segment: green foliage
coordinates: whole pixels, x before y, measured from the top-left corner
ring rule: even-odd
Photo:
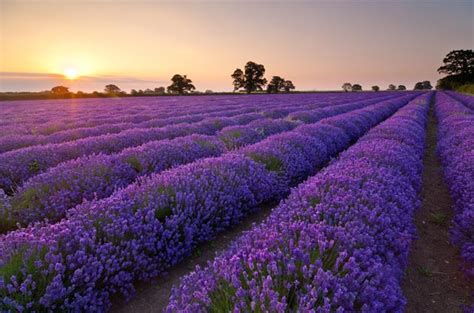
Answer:
[[[40,169],[39,162],[36,160],[32,161],[29,165],[29,171],[32,173],[38,173]]]
[[[26,294],[28,293],[20,292],[7,295],[13,298],[16,302],[25,304],[27,303],[34,302],[33,306],[28,311],[40,311],[41,307],[39,303],[38,295],[44,294],[47,286],[50,284],[54,276],[53,274],[48,275],[44,275],[38,265],[44,264],[45,256],[48,251],[46,246],[40,247],[42,248],[29,250],[29,255],[25,254],[26,249],[20,247],[14,254],[9,257],[8,261],[0,266],[0,278],[2,278],[4,282],[9,283],[12,276],[14,276],[18,282],[24,281],[27,277],[31,275],[35,285],[32,293]],[[0,291],[0,297],[8,296],[1,291]]]
[[[459,93],[460,92],[471,94],[474,95],[474,83],[469,83],[471,84],[466,84],[461,86],[456,89]]]
[[[138,173],[142,172],[144,168],[143,167],[143,166],[136,156],[130,156],[123,160],[127,163]]]
[[[266,169],[270,171],[281,172],[283,169],[283,163],[281,160],[274,156],[267,156],[261,155],[254,153],[250,153],[249,156],[250,158],[259,163],[261,163],[265,165]]]

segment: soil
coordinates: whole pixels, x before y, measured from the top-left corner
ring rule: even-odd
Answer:
[[[403,290],[408,302],[405,313],[451,313],[462,312],[462,305],[473,304],[474,281],[467,279],[460,269],[461,258],[457,249],[450,244],[448,231],[453,217],[452,202],[448,189],[443,180],[442,167],[436,155],[436,139],[437,122],[432,104],[430,110],[427,131],[422,190],[422,205],[416,213],[415,218],[415,223],[419,237],[412,244],[408,267],[402,285]]]

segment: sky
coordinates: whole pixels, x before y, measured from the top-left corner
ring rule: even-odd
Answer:
[[[405,84],[410,90],[417,81],[429,80],[434,84],[440,77],[436,71],[445,55],[453,49],[474,49],[474,0],[432,1],[428,0],[390,1],[181,1],[168,2],[154,1],[20,1],[0,0],[0,91],[42,91],[60,84],[68,86],[73,91],[102,91],[106,84],[114,83],[124,90],[154,88],[169,85],[173,74],[186,74],[193,82],[198,90],[232,91],[232,72],[250,60],[265,65],[267,80],[276,75],[292,80],[298,90],[339,90],[344,82],[359,83],[366,89],[375,84],[386,90],[388,84]],[[65,78],[64,72],[76,72],[77,78],[73,80]]]

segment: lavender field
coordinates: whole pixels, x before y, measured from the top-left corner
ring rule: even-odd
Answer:
[[[218,251],[208,260],[176,278],[162,303],[149,298],[144,301],[155,304],[154,311],[177,312],[404,312],[407,307],[407,290],[404,285],[413,263],[412,247],[419,234],[416,215],[426,199],[423,191],[427,182],[425,160],[430,151],[441,161],[440,172],[453,203],[444,207],[453,213],[452,221],[447,222],[449,245],[460,257],[451,264],[462,273],[458,281],[460,288],[474,279],[474,97],[459,93],[439,91],[387,91],[383,92],[339,92],[262,95],[221,95],[15,101],[0,101],[0,312],[61,312],[146,311],[139,306],[125,306],[141,296],[135,287],[142,282],[159,287],[162,278],[200,251],[203,244],[213,242],[267,208],[266,218],[237,234],[231,244]],[[454,309],[474,310],[473,303],[458,303]],[[427,130],[431,127],[436,131],[431,143]],[[437,202],[437,193],[430,193],[431,200]]]

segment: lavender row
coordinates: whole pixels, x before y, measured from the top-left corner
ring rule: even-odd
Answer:
[[[165,100],[161,98],[109,99],[101,99],[98,103],[102,109],[101,113],[90,110],[90,105],[83,105],[92,99],[72,100],[73,103],[59,101],[62,109],[67,108],[73,112],[51,112],[51,108],[43,108],[44,118],[34,121],[22,118],[36,107],[41,105],[42,101],[29,101],[27,106],[18,112],[18,119],[13,116],[7,118],[5,110],[10,107],[4,105],[0,107],[3,113],[2,118],[5,118],[5,122],[0,124],[0,134],[40,134],[47,135],[58,131],[82,127],[93,127],[101,125],[127,122],[136,123],[156,118],[156,116],[167,117],[172,117],[184,114],[203,113],[211,107],[229,107],[249,104],[257,104],[264,108],[267,104],[291,102],[313,103],[317,102],[323,104],[361,100],[369,98],[374,98],[394,96],[388,93],[377,95],[348,95],[335,97],[327,94],[305,95],[281,95],[277,97],[261,96],[241,97],[237,96],[231,97],[201,97],[169,98]],[[84,111],[78,112],[82,107]],[[19,105],[15,101],[15,106]]]
[[[62,162],[83,156],[101,152],[107,154],[118,152],[125,148],[139,145],[154,140],[168,139],[193,134],[204,134],[211,135],[224,127],[250,121],[251,118],[256,119],[255,114],[250,113],[239,118],[236,124],[236,118],[207,118],[200,122],[194,123],[183,123],[166,126],[161,128],[131,129],[115,134],[104,135],[81,139],[75,141],[58,144],[50,144],[39,146],[34,146],[20,149],[0,154],[0,188],[7,192],[13,191],[26,180]],[[363,105],[375,100],[360,101],[357,103]],[[288,108],[286,111],[291,112]]]
[[[93,127],[76,128],[63,131],[56,132],[50,135],[13,135],[0,137],[0,153],[35,145],[58,143],[80,139],[82,138],[116,133],[129,129],[138,128],[163,127],[172,124],[197,122],[202,120],[207,117],[216,116],[223,116],[237,112],[241,114],[254,112],[257,109],[247,108],[239,109],[228,110],[220,109],[224,112],[211,110],[207,113],[191,114],[167,118],[157,118],[137,123],[130,122],[126,123],[110,124],[105,123],[104,125]]]
[[[24,147],[42,144],[54,143],[58,143],[75,140],[87,137],[97,136],[105,134],[109,134],[118,133],[125,130],[135,128],[140,128],[163,127],[168,125],[187,122],[188,123],[200,121],[207,117],[220,117],[231,116],[236,114],[240,114],[256,112],[261,110],[259,104],[244,104],[231,108],[222,107],[202,109],[194,113],[182,114],[175,114],[174,116],[165,118],[159,114],[160,118],[155,118],[143,121],[139,120],[125,123],[113,124],[106,123],[106,119],[102,118],[103,125],[96,127],[75,128],[57,132],[50,135],[13,135],[0,137],[0,153],[6,152]],[[287,103],[276,105],[274,104],[268,107],[269,114],[273,113],[271,107],[280,107],[287,106]],[[306,106],[301,104],[292,105],[293,108]],[[311,105],[313,108],[319,105]]]
[[[171,140],[152,141],[141,146],[127,149],[117,154],[107,155],[101,154],[82,157],[59,165],[42,174],[36,176],[27,181],[13,196],[10,201],[0,205],[0,234],[15,228],[17,224],[24,226],[34,222],[46,219],[50,222],[55,222],[64,217],[68,210],[86,200],[101,199],[110,196],[113,192],[130,184],[141,176],[157,173],[175,166],[192,162],[201,158],[218,156],[236,147],[257,142],[272,134],[282,132],[296,127],[299,123],[280,119],[272,120],[264,120],[258,119],[245,126],[234,126],[226,127],[215,136],[201,135],[192,135]]]
[[[292,183],[301,180],[314,173],[332,157],[331,151],[341,151],[371,127],[388,117],[414,97],[413,93],[403,98],[385,102],[327,119],[322,123],[301,126],[290,132],[272,136],[261,142],[237,152],[220,157],[202,160],[151,176],[120,191],[108,198],[84,203],[70,211],[67,218],[56,224],[44,226],[39,225],[15,231],[1,237],[0,297],[3,310],[102,311],[108,307],[110,295],[118,293],[129,296],[133,293],[133,281],[154,277],[181,260],[191,252],[198,243],[213,238],[216,233],[240,221],[242,217],[254,211],[263,203],[282,198],[288,192]]]
[[[32,122],[32,118],[38,118],[38,122],[43,123],[47,122],[52,119],[52,115],[61,115],[73,123],[73,118],[80,117],[86,119],[105,114],[124,115],[132,115],[148,111],[159,110],[164,113],[171,112],[177,108],[193,110],[198,110],[203,107],[219,105],[223,106],[234,105],[247,102],[252,102],[270,103],[276,101],[288,101],[289,98],[299,101],[324,101],[328,102],[344,100],[360,100],[366,98],[375,98],[384,95],[389,95],[391,93],[385,92],[384,93],[374,94],[369,93],[349,94],[332,93],[297,95],[280,95],[276,97],[272,97],[268,95],[258,96],[219,96],[197,97],[177,97],[163,98],[159,97],[133,98],[99,99],[51,100],[29,101],[5,101],[0,104],[0,108],[4,114],[0,118],[0,125],[4,125],[11,124],[12,120],[23,122]]]
[[[453,98],[463,103],[468,109],[473,110],[474,110],[474,96],[466,94],[456,92],[452,91],[446,91],[446,93],[450,95]]]
[[[431,94],[417,98],[386,121],[370,131],[328,167],[293,190],[289,197],[274,210],[266,221],[245,233],[225,252],[218,256],[203,269],[197,267],[195,271],[183,278],[179,287],[173,290],[167,312],[403,312],[405,301],[399,284],[407,259],[409,247],[414,234],[412,220],[413,212],[419,205],[418,193],[421,186],[422,159],[428,104]]]
[[[466,107],[461,103],[442,92],[438,92],[435,105],[436,113],[439,123],[437,151],[440,157],[444,170],[444,174],[446,182],[450,190],[455,206],[454,205],[455,214],[450,231],[452,242],[461,249],[461,254],[465,262],[464,270],[467,274],[474,277],[474,112]]]
[[[277,119],[273,120],[260,118],[253,121],[247,125],[229,126],[219,131],[215,137],[199,135],[193,135],[172,140],[152,141],[141,146],[127,149],[118,154],[106,155],[102,154],[82,157],[59,165],[50,169],[46,172],[33,177],[15,192],[10,204],[0,205],[0,234],[12,229],[18,224],[25,225],[46,219],[50,222],[54,222],[63,217],[67,210],[79,204],[84,200],[101,199],[111,195],[116,189],[121,188],[131,183],[138,177],[162,171],[176,165],[188,163],[203,157],[217,156],[225,152],[258,142],[271,135],[293,129],[301,123],[297,118],[301,115],[306,123],[314,123],[322,119],[354,110],[366,105],[361,103],[354,103],[313,110],[297,111],[289,114],[289,120]],[[275,117],[283,116],[292,110],[266,110],[263,114]]]
[[[165,100],[161,99],[151,98],[146,99],[140,98],[135,99],[94,99],[95,107],[91,106],[92,99],[53,101],[26,101],[25,105],[14,114],[9,114],[6,111],[2,117],[1,126],[7,126],[19,123],[24,124],[26,128],[32,132],[41,133],[47,133],[79,126],[96,126],[105,123],[130,122],[140,122],[145,120],[154,118],[158,115],[168,117],[185,113],[195,113],[204,112],[203,108],[213,107],[230,108],[233,106],[243,104],[238,101],[227,102],[222,101],[213,103],[209,101],[190,101],[188,98],[179,100],[170,98]],[[8,106],[1,106],[3,112],[10,108],[18,106],[18,102],[14,101],[14,105]],[[35,109],[40,111],[35,113]]]

